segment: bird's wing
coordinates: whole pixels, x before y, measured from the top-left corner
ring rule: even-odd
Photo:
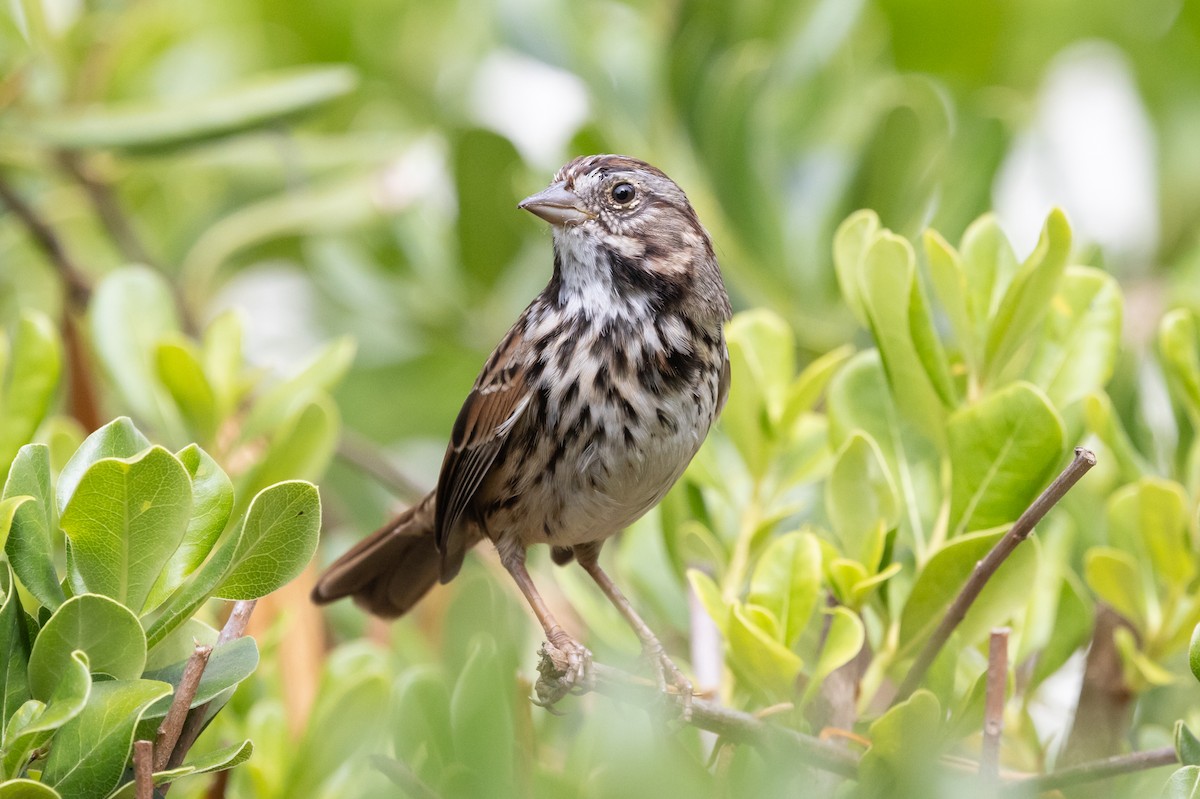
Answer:
[[[443,555],[442,580],[447,580],[456,572],[459,565],[446,555],[455,548],[448,546],[450,537],[493,464],[509,433],[529,405],[530,392],[525,380],[521,360],[524,338],[518,326],[503,340],[487,363],[463,405],[455,423],[442,466],[436,491],[435,513],[436,544]]]

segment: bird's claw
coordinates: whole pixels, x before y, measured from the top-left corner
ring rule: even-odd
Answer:
[[[691,722],[694,688],[691,682],[667,655],[660,643],[644,646],[644,652],[651,665],[659,690],[666,696],[676,696],[680,707],[683,722]]]
[[[533,702],[554,712],[552,706],[569,693],[582,694],[592,690],[594,683],[591,652],[576,641],[565,637],[555,642],[545,641],[539,651],[540,659],[538,667],[539,677],[534,686],[536,697]]]

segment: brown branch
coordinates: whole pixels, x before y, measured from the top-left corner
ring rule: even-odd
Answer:
[[[101,223],[123,257],[129,261],[157,267],[120,205],[112,186],[97,175],[76,151],[61,150],[56,153],[56,160],[64,171],[82,188]]]
[[[923,647],[897,693],[895,702],[903,701],[910,697],[920,684],[927,671],[986,584],[1002,564],[1028,536],[1045,515],[1096,463],[1094,452],[1077,446],[1074,459],[1026,510],[1013,526],[975,567],[959,594],[955,598],[942,621]]]
[[[1006,785],[1003,794],[1017,796],[1032,796],[1048,791],[1106,779],[1121,775],[1175,764],[1179,762],[1175,749],[1171,746],[1156,749],[1115,756],[1082,764],[1047,774],[1017,780]]]
[[[177,741],[171,751],[167,764],[168,769],[178,767],[205,727],[207,714],[212,702],[211,700],[189,711]],[[254,608],[258,600],[235,601],[230,615],[220,633],[216,645],[219,646],[242,637]],[[165,793],[169,786],[164,786],[162,790]]]
[[[147,740],[136,740],[133,746],[133,757],[135,792],[136,799],[152,799],[154,791],[152,759],[153,761],[153,744]]]
[[[186,718],[213,649],[212,646],[197,644],[187,662],[169,709],[158,729],[155,744],[154,769],[159,772],[165,768],[178,741]]]
[[[726,707],[712,701],[694,698],[691,703],[690,725],[716,734],[726,741],[748,744],[760,749],[779,753],[815,768],[851,778],[857,777],[858,756],[834,743],[769,723],[751,714]],[[661,698],[661,692],[653,681],[641,679],[615,668],[600,664],[592,664],[590,684],[574,686],[574,693],[597,692],[619,700],[629,700],[631,693],[639,694],[639,705],[647,706]]]
[[[34,242],[59,273],[65,284],[68,304],[79,311],[85,308],[92,291],[91,282],[70,256],[62,240],[46,220],[42,218],[34,208],[18,195],[6,181],[0,178],[0,202],[10,210],[27,230]]]
[[[347,430],[338,443],[336,456],[350,465],[367,474],[393,493],[398,499],[414,504],[426,495],[427,491],[398,469],[382,455],[378,446],[364,437]]]
[[[1065,767],[1117,754],[1122,750],[1133,716],[1134,692],[1125,680],[1125,666],[1115,641],[1116,630],[1124,628],[1136,633],[1130,623],[1108,605],[1097,603],[1092,637],[1087,653],[1083,677],[1080,687],[1071,729],[1056,763]]]
[[[990,638],[986,685],[984,723],[979,772],[982,781],[989,786],[994,786],[997,782],[999,774],[1000,747],[1007,680],[1008,657],[1007,653],[1010,630],[1006,628],[993,629]]]

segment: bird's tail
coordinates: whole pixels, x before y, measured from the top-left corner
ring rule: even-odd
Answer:
[[[312,593],[312,600],[318,604],[326,604],[350,595],[358,605],[379,617],[394,618],[406,613],[438,582],[442,557],[435,544],[434,521],[434,493],[430,494],[359,543],[342,556],[321,575]]]

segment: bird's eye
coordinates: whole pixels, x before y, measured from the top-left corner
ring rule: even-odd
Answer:
[[[610,192],[613,201],[619,204],[624,205],[630,203],[634,198],[636,194],[636,190],[632,184],[627,182],[621,182],[614,185]]]

